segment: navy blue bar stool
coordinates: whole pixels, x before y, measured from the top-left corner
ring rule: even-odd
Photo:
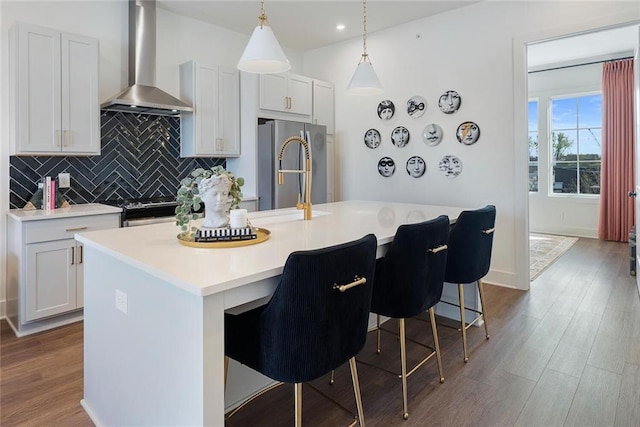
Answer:
[[[459,304],[442,301],[460,308],[461,326],[464,362],[468,362],[467,336],[466,331],[472,325],[482,319],[484,323],[486,339],[490,338],[485,312],[486,308],[482,279],[488,272],[490,267],[493,238],[495,228],[496,208],[492,205],[488,205],[480,209],[464,211],[458,217],[450,232],[449,247],[445,276],[445,282],[458,284]],[[481,311],[464,307],[464,285],[477,283],[481,306]],[[473,311],[477,316],[470,323],[466,324],[465,310]]]
[[[277,381],[295,384],[294,391],[296,426],[302,426],[302,384],[316,379],[349,361],[358,415],[356,417],[362,427],[365,423],[355,360],[355,356],[363,347],[366,341],[375,267],[377,240],[372,233],[358,240],[334,246],[316,250],[294,252],[288,257],[279,283],[270,301],[265,305],[238,315],[225,314],[225,355]]]
[[[444,378],[434,310],[434,306],[439,302],[442,294],[446,261],[450,222],[447,216],[443,215],[432,220],[416,224],[404,225],[399,227],[385,256],[377,261],[371,309],[377,316],[377,352],[380,353],[380,331],[396,333],[380,327],[380,315],[399,319],[400,358],[403,401],[403,419],[408,419],[408,401],[407,378],[435,354],[437,361],[441,384]],[[411,370],[407,373],[405,319],[417,316],[427,311],[429,312],[434,347],[410,340],[427,348],[432,351]]]

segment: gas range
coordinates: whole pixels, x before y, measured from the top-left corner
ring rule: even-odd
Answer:
[[[174,197],[154,197],[152,198],[122,199],[101,201],[100,203],[121,207],[122,208],[121,221],[121,226],[125,227],[139,225],[143,225],[161,222],[170,222],[175,220],[175,209],[178,205]]]

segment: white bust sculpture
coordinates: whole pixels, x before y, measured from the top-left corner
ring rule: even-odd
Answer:
[[[198,185],[199,195],[205,206],[205,216],[202,228],[216,228],[226,226],[229,222],[229,218],[226,212],[229,193],[232,184],[228,177],[224,175],[214,175],[208,178],[203,179]]]

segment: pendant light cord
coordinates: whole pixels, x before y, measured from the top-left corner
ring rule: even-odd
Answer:
[[[264,10],[264,0],[261,0],[261,5],[259,19],[260,23],[260,27],[263,28],[264,23],[267,21],[267,17]]]
[[[366,0],[363,0],[363,56],[362,54],[364,61],[368,60],[367,47],[367,42],[366,44],[367,38],[367,5]]]

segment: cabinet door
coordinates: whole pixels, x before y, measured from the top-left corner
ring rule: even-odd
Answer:
[[[28,321],[66,312],[77,308],[76,266],[76,257],[75,240],[71,239],[26,245],[26,259],[25,316]]]
[[[61,36],[59,32],[45,28],[20,23],[15,29],[17,46],[15,54],[17,63],[17,72],[15,77],[17,81],[16,106],[17,111],[16,138],[16,152],[29,153],[43,153],[60,152],[62,140],[61,117],[61,57],[60,50]]]
[[[260,108],[263,109],[283,112],[287,111],[288,104],[287,93],[287,73],[282,73],[278,74],[260,74]]]
[[[98,42],[94,39],[85,37],[68,35],[63,33],[61,37],[62,79],[61,91],[62,133],[62,151],[72,153],[100,154],[100,116],[98,94]]]
[[[229,68],[219,68],[219,115],[218,119],[219,123],[218,144],[217,148],[220,155],[229,156],[240,156],[240,123],[239,114],[240,110],[239,75],[237,69]]]
[[[313,80],[313,123],[327,126],[327,134],[334,134],[334,84],[317,80]]]
[[[195,138],[195,155],[213,155],[217,152],[219,125],[218,112],[218,99],[219,95],[218,80],[218,68],[211,66],[202,66],[196,65],[196,73],[195,78],[196,84],[195,89],[196,93],[194,106],[195,110],[195,123],[196,127]]]
[[[311,116],[312,112],[312,80],[309,78],[292,74],[288,74],[288,95],[289,99],[288,112]]]

